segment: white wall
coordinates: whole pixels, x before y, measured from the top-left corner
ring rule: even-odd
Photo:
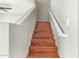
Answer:
[[[21,25],[18,25],[10,24],[10,35],[9,33],[10,37],[10,40],[9,45],[10,43],[9,50],[9,56],[12,57],[26,57],[28,55],[30,43],[31,43],[32,35],[35,27],[36,21],[36,10],[34,10],[26,19]]]
[[[35,2],[37,6],[38,19],[40,20],[43,19],[41,20],[45,20],[49,19],[49,15],[48,11],[49,7],[50,3],[49,5],[50,1],[51,0],[35,0]]]
[[[9,24],[5,23],[0,23],[0,57],[8,57],[9,55]]]
[[[79,37],[79,0],[78,2],[78,39]],[[79,43],[78,44],[78,58],[79,56]],[[79,38],[78,41],[79,42]]]
[[[59,45],[57,46],[61,46],[58,48],[61,49],[60,52],[60,57],[78,57],[78,0],[51,0],[51,8],[53,12],[60,24],[63,29],[67,35],[67,38],[61,39],[63,38],[58,37],[58,39],[57,40]],[[70,21],[68,25],[67,21]]]

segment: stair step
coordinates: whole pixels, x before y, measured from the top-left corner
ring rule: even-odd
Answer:
[[[33,33],[45,32],[51,34],[52,34],[52,30],[51,32],[48,28],[48,30],[43,29],[43,30],[38,29],[33,31],[35,32]]]
[[[51,28],[50,25],[38,25],[35,27],[37,29],[37,28],[40,29],[40,28],[43,28],[44,29],[44,28],[50,29]],[[39,27],[40,27],[40,28]]]
[[[33,33],[38,34],[53,34],[50,32],[53,32],[49,30],[45,31],[47,30],[42,31],[40,30]]]
[[[57,45],[53,44],[32,44],[32,46],[36,46],[37,48],[37,46],[42,47],[55,47]]]
[[[37,54],[32,54],[27,57],[30,58],[28,57],[32,58],[30,57],[35,58],[58,58],[59,57],[58,54],[48,54],[36,53]]]
[[[36,28],[37,27],[49,27],[51,25],[47,24],[37,24]]]
[[[43,43],[45,44],[41,43],[38,44],[32,43],[31,46],[35,46],[38,47],[36,46],[43,47],[55,47],[57,45],[53,44],[47,44]]]
[[[30,43],[32,44],[36,45],[34,44],[41,45],[54,45],[55,43],[55,41],[44,41],[38,40],[40,41],[34,41],[34,40]]]
[[[35,28],[36,28],[35,31],[35,32],[42,31],[51,31],[51,28],[49,23],[38,23]]]
[[[31,51],[28,53],[32,54],[39,53],[46,54],[44,53],[49,54],[57,54],[57,51]]]
[[[42,28],[38,27],[40,28],[36,28],[35,32],[42,31],[50,31],[50,28],[43,28],[45,27]]]
[[[47,31],[47,29],[51,29],[50,25],[37,25],[35,28],[37,29],[35,30],[40,29],[44,29],[44,27]]]
[[[42,40],[38,41],[32,41],[32,43],[41,43],[50,44],[54,44],[56,42],[54,41],[43,41],[45,40],[41,41]]]
[[[52,34],[52,31],[34,31],[35,34]]]
[[[30,52],[30,54],[39,53],[43,53],[50,54],[48,53],[52,54],[57,53],[56,49],[55,51],[53,50],[51,51],[47,50],[49,51],[43,50],[45,51],[39,50],[30,50],[29,54]]]
[[[55,42],[55,40],[53,39],[39,39],[41,38],[37,39],[34,38],[30,41],[35,42]]]
[[[32,39],[31,44],[31,45],[36,46],[55,46],[55,40],[53,39]]]
[[[56,46],[55,43],[39,43],[35,42],[37,43],[33,42],[30,44],[33,46],[38,46],[42,47],[40,46],[44,47],[43,46],[48,47],[51,46],[49,47],[54,46],[52,47]]]
[[[54,37],[50,34],[44,33],[36,33],[32,36],[35,38],[45,38],[52,39]]]
[[[34,33],[41,33],[52,34],[52,31],[47,31],[43,30],[45,31],[34,31]]]
[[[30,49],[32,51],[57,51],[57,47],[43,47],[31,46]]]
[[[32,44],[55,44],[55,42],[43,42],[37,41],[39,42],[32,42]]]

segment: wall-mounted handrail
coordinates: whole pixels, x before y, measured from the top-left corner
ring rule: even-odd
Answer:
[[[61,29],[62,33],[65,33],[61,26],[60,25],[57,19],[54,14],[51,10],[50,8],[50,11],[52,14],[59,27]]]

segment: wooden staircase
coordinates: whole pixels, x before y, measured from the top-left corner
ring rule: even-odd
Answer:
[[[55,44],[55,41],[53,36],[54,36],[52,33],[51,27],[50,26],[50,22],[45,22],[39,21],[38,23],[37,21],[36,27],[34,32],[33,37],[31,41],[31,46],[29,48],[29,53],[27,57],[30,58],[59,58],[58,54],[57,53],[57,48]]]

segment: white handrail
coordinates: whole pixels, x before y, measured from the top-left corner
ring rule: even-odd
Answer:
[[[52,18],[54,18],[53,21],[57,29],[58,35],[65,38],[67,37],[66,33],[63,31],[59,24],[56,20],[56,18],[54,14],[51,13],[53,13],[50,9],[49,12]]]

